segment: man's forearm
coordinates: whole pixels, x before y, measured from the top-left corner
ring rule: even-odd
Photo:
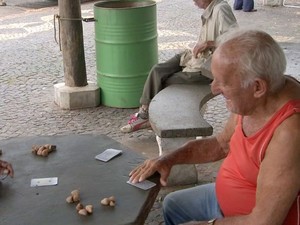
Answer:
[[[211,137],[209,138],[199,139],[190,141],[185,144],[177,149],[168,154],[164,156],[172,165],[181,164],[196,164],[217,161],[226,157],[226,153],[223,150],[215,137]]]

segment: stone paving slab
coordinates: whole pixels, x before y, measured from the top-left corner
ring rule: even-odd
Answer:
[[[10,3],[21,0],[6,0],[8,6],[0,7],[0,92],[1,96],[0,103],[0,139],[22,136],[79,134],[104,134],[139,152],[148,157],[155,157],[158,153],[154,133],[150,130],[143,130],[130,134],[122,134],[119,129],[128,120],[128,115],[134,113],[137,109],[121,109],[102,106],[95,108],[67,111],[59,108],[54,102],[54,94],[53,85],[64,81],[62,55],[57,44],[54,39],[54,14],[58,14],[57,6],[37,9],[16,6]],[[287,55],[288,63],[287,73],[300,80],[300,29],[298,21],[300,21],[300,12],[298,8],[280,7],[268,7],[262,5],[262,0],[255,1],[255,8],[259,11],[251,13],[247,13],[240,11],[234,11],[241,27],[250,27],[259,28],[268,32],[282,45]],[[159,54],[159,61],[165,61],[183,48],[194,43],[198,35],[201,11],[194,6],[192,0],[162,0],[157,2],[157,11]],[[94,23],[83,23],[84,41],[88,80],[96,83],[96,66],[94,32]],[[220,131],[228,114],[222,97],[218,96],[208,102],[204,117],[214,128],[215,133]],[[173,188],[167,188],[162,190],[150,214],[146,223],[152,225],[163,224],[160,198],[163,199],[164,195],[173,190]],[[197,165],[199,173],[199,182],[202,183],[214,181],[220,163]],[[93,2],[82,4],[82,17],[93,17]]]

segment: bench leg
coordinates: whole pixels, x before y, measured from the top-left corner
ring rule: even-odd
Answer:
[[[194,184],[198,183],[198,174],[196,168],[194,164],[189,164],[185,165],[177,165],[172,168],[170,175],[168,179],[168,186],[187,185]],[[164,154],[177,148],[185,143],[190,140],[194,140],[195,138],[196,137],[186,138],[160,138],[159,136],[155,136],[158,144],[159,150],[159,155],[160,155]]]

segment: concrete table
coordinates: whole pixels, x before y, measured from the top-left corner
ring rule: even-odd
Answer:
[[[103,135],[69,135],[62,136],[21,137],[0,141],[0,147],[3,151],[2,159],[12,163],[15,170],[15,178],[8,177],[0,183],[0,196],[1,208],[0,213],[1,225],[67,225],[86,224],[109,225],[127,225],[131,224],[142,225],[147,217],[150,210],[160,189],[159,184],[147,191],[142,190],[125,183],[129,179],[128,173],[137,165],[143,161],[144,157],[128,149],[117,142]],[[91,204],[95,207],[92,215],[86,216],[79,215],[75,208],[77,204],[68,204],[65,200],[75,188],[80,190],[81,203],[84,205]],[[45,158],[31,154],[32,145],[42,145],[51,144],[57,146],[57,150]],[[97,160],[93,157],[109,148],[113,148],[123,150],[123,154],[106,163]],[[58,186],[30,187],[31,178],[45,178],[47,177],[58,177]],[[104,206],[100,204],[101,199],[114,195],[117,203],[115,207]],[[158,175],[150,179],[158,184]]]

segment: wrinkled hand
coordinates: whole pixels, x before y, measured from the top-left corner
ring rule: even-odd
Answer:
[[[214,41],[205,41],[207,42],[198,43],[194,46],[193,50],[193,54],[195,58],[198,58],[199,54],[207,50],[208,49],[212,50],[213,49],[215,48],[215,44]]]
[[[0,174],[4,174],[5,173],[12,177],[14,176],[14,172],[13,168],[11,164],[5,161],[0,160]]]
[[[198,43],[194,46],[193,50],[193,54],[195,58],[198,58],[198,55],[205,50],[207,46],[206,47],[206,43]]]
[[[163,157],[159,157],[159,158],[145,160],[142,164],[138,166],[130,172],[129,177],[130,175],[130,181],[134,183],[141,182],[145,180],[156,172],[160,173],[160,182],[162,186],[166,186],[167,184],[167,179],[170,173],[171,167]]]

